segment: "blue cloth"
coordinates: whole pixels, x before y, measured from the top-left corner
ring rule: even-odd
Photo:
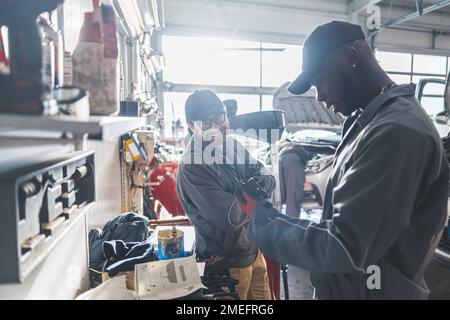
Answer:
[[[106,260],[103,254],[102,245],[104,241],[119,240],[126,242],[139,242],[146,241],[148,233],[148,219],[144,216],[133,213],[124,213],[107,223],[102,230],[97,228],[95,229],[91,229],[89,233],[89,254],[90,268],[100,271],[102,270]]]
[[[135,264],[143,263],[153,261],[153,248],[150,243],[142,242],[130,242],[126,243],[120,240],[114,240],[112,241],[104,241],[102,247],[104,256],[107,260],[104,271],[106,271],[110,277],[114,277],[120,272],[129,271],[133,271]]]

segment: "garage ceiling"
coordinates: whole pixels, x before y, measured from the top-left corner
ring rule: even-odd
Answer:
[[[302,43],[305,37],[317,26],[331,20],[341,20],[357,22],[366,28],[368,0],[317,0],[313,1],[305,0],[165,0],[166,28],[166,33],[170,34],[211,36],[271,42],[292,43],[296,44]],[[403,23],[393,28],[384,29],[375,38],[375,45],[380,48],[398,51],[410,51],[427,53],[442,54],[450,52],[450,5],[433,12]],[[405,15],[410,14],[416,11],[416,0],[371,0],[380,7],[382,24]],[[423,8],[432,5],[443,0],[423,0]]]

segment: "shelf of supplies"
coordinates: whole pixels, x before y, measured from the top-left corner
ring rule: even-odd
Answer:
[[[45,116],[23,115],[0,114],[0,132],[5,132],[27,130],[50,132],[66,132],[78,136],[88,134],[88,139],[97,140],[106,140],[125,133],[126,132],[140,127],[145,125],[145,118],[141,117],[128,117],[106,116],[91,116],[88,118],[78,118],[71,116]]]

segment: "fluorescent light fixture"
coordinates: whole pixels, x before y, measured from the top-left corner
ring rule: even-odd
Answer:
[[[154,29],[161,29],[161,18],[159,14],[160,8],[162,11],[163,2],[156,0],[114,0],[118,4],[123,15],[123,17],[130,28],[133,34],[132,36],[135,37],[140,36],[142,32],[146,31],[150,31]]]
[[[132,30],[134,36],[138,36],[145,30],[145,26],[141,12],[138,5],[137,0],[117,0],[117,1],[124,16],[125,21],[129,25]]]
[[[153,23],[152,19],[149,12],[145,12],[144,14],[144,18],[146,25],[152,25]]]

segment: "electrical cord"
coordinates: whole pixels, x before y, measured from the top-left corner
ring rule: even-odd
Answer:
[[[231,211],[237,202],[237,200],[236,198],[230,207],[229,211],[228,212],[228,216],[227,214],[229,224],[234,228],[238,229],[242,227],[249,222],[249,218],[245,219],[244,222],[238,225],[235,225],[232,223],[230,215]]]

